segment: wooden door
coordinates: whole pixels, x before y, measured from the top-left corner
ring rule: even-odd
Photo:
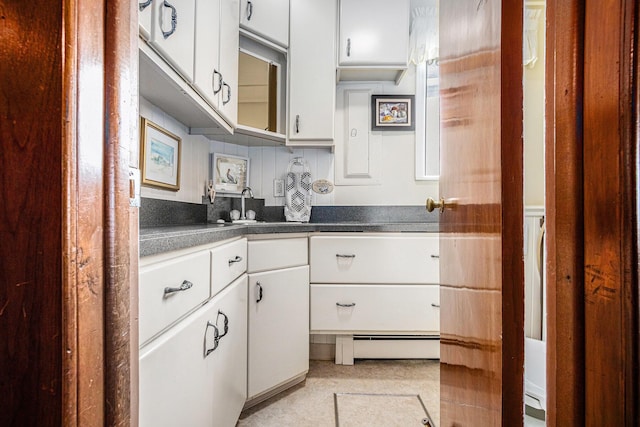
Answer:
[[[445,208],[440,218],[441,230],[440,254],[441,310],[441,426],[519,426],[523,421],[524,309],[523,225],[522,78],[522,1],[458,1],[440,2],[441,163],[440,196],[445,199]]]

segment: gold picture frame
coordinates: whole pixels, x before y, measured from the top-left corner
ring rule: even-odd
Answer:
[[[175,191],[180,190],[181,139],[177,136],[142,116],[141,120],[140,155],[140,163],[142,179],[142,185],[146,186]]]

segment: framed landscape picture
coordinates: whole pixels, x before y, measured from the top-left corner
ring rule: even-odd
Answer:
[[[244,188],[248,186],[249,180],[249,158],[224,154],[213,153],[211,156],[211,167],[214,190],[217,192],[226,193],[240,194]]]
[[[156,124],[145,118],[141,118],[141,138],[140,151],[142,179],[142,185],[177,191],[180,189],[180,169],[181,139],[177,136],[164,129]]]
[[[372,95],[371,99],[372,107],[372,130],[377,131],[382,130],[405,131],[411,131],[415,129],[414,95]]]

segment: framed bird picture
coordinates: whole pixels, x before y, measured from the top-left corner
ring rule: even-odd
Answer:
[[[250,158],[217,153],[212,153],[210,159],[211,178],[213,181],[214,191],[222,193],[240,194],[244,188],[248,186],[249,182],[249,168]]]

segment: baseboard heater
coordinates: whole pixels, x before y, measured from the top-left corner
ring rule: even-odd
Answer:
[[[406,335],[387,336],[377,335],[353,335],[353,358],[360,358],[385,359],[440,359],[440,336]]]

